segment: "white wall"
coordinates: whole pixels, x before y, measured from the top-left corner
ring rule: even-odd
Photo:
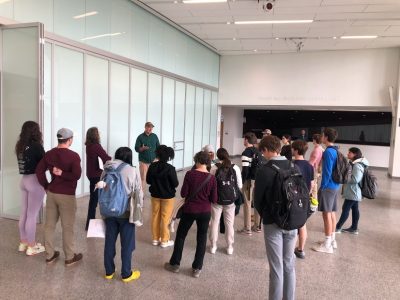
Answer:
[[[224,122],[223,137],[223,141],[222,146],[227,149],[227,150],[230,155],[234,155],[241,154],[243,150],[243,141],[242,137],[243,125],[243,114],[244,110],[239,108],[231,107],[221,107],[221,118],[223,118]],[[236,142],[240,139],[240,143]]]
[[[314,52],[285,54],[261,55],[222,56],[220,68],[220,86],[219,105],[256,106],[300,106],[304,108],[308,106],[319,107],[323,106],[356,107],[379,107],[379,109],[389,110],[390,104],[388,86],[397,87],[399,60],[399,48]]]

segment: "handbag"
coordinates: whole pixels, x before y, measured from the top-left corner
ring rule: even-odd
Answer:
[[[178,210],[176,214],[175,219],[180,219],[182,216],[183,212],[183,208],[185,204],[188,200],[188,199],[192,198],[197,195],[198,192],[208,183],[211,178],[211,174],[210,173],[207,177],[197,189],[191,194],[186,197],[184,202],[183,204]]]

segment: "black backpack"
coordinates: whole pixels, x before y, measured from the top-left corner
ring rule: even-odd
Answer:
[[[272,168],[276,173],[272,190],[272,195],[271,199],[266,199],[269,204],[266,208],[271,216],[275,224],[281,228],[287,230],[291,230],[301,228],[306,223],[310,210],[310,201],[309,190],[305,181],[300,171],[290,162],[289,169],[284,169],[280,168],[274,163],[268,166]]]
[[[252,148],[253,152],[252,159],[250,167],[250,173],[251,179],[255,179],[256,175],[257,172],[262,165],[266,163],[266,161],[259,150],[254,147]]]
[[[333,169],[332,172],[332,177],[333,181],[339,184],[343,184],[347,183],[351,176],[352,170],[351,164],[339,150],[333,147],[328,147],[334,149],[335,149],[337,153],[337,157],[336,164]]]
[[[233,203],[238,199],[239,195],[237,184],[236,172],[233,168],[234,164],[233,164],[228,168],[221,166],[223,165],[219,163],[215,165],[219,168],[217,170],[215,175],[217,183],[218,198],[217,203],[221,205],[229,205]]]
[[[363,165],[364,169],[364,173],[361,181],[359,184],[359,186],[361,190],[362,197],[370,199],[375,199],[378,188],[378,185],[376,176],[371,173],[368,168],[368,167],[361,163]]]

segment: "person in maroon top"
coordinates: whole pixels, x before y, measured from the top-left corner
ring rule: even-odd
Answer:
[[[194,221],[196,221],[197,227],[197,241],[195,257],[192,266],[192,273],[193,277],[198,278],[201,272],[206,249],[207,237],[207,233],[211,216],[211,203],[216,203],[218,198],[217,191],[217,185],[215,176],[210,174],[206,167],[210,164],[210,159],[208,153],[203,151],[197,153],[194,158],[196,168],[187,172],[185,175],[183,185],[181,189],[181,196],[185,198],[185,202],[181,219],[177,231],[173,253],[169,262],[165,263],[164,268],[171,272],[178,273],[186,236]]]
[[[86,147],[86,175],[90,182],[90,197],[89,201],[87,219],[85,229],[87,232],[90,220],[96,218],[96,210],[98,202],[98,194],[95,190],[95,185],[100,179],[101,174],[102,170],[99,165],[99,159],[101,159],[104,165],[105,161],[111,160],[111,158],[102,147],[100,143],[100,137],[99,132],[97,127],[92,127],[87,130],[85,143]]]
[[[50,264],[54,262],[58,259],[60,252],[55,250],[54,243],[54,234],[59,217],[61,220],[63,244],[63,248],[65,256],[65,265],[69,266],[74,264],[82,259],[82,253],[74,253],[74,228],[76,209],[77,207],[75,194],[78,180],[81,176],[80,156],[75,152],[68,149],[72,144],[73,140],[73,132],[69,129],[63,128],[57,131],[58,146],[45,153],[43,158],[36,167],[36,175],[40,184],[43,186],[47,193],[45,231],[46,264]],[[50,171],[51,181],[47,182],[46,171]]]

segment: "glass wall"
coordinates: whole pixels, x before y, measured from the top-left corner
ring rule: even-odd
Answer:
[[[61,36],[81,42],[91,46],[117,54],[140,62],[214,87],[218,87],[219,69],[219,55],[195,40],[128,0],[42,0],[38,1],[30,0],[9,0],[0,2],[0,16],[20,22],[40,22],[44,24],[46,31],[55,33]]]
[[[88,53],[83,49],[64,46],[48,40],[45,47],[45,138],[46,151],[57,142],[54,136],[57,130],[62,127],[68,127],[74,130],[74,141],[72,149],[80,155],[82,162],[82,177],[77,189],[77,196],[89,192],[89,185],[86,177],[84,140],[87,129],[93,126],[99,127],[102,147],[112,156],[118,147],[128,146],[134,149],[137,136],[143,132],[145,121],[151,121],[155,126],[153,132],[158,135],[160,142],[175,149],[175,158],[172,162],[177,169],[193,166],[192,157],[206,144],[211,143],[216,147],[217,93],[202,86],[197,86],[169,77],[133,67],[122,62]],[[134,151],[133,164],[138,166],[138,155]]]

